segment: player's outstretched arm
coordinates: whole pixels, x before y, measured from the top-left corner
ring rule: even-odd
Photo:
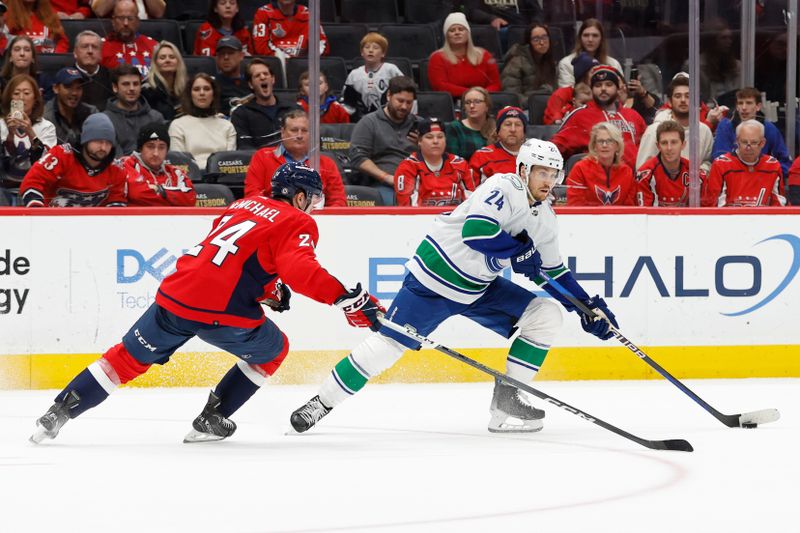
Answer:
[[[368,327],[373,331],[378,331],[381,326],[379,319],[386,311],[377,299],[362,288],[360,282],[355,288],[341,295],[333,304],[338,307],[344,312],[349,324],[355,327]]]

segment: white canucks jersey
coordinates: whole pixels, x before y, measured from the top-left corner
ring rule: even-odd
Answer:
[[[503,269],[510,266],[510,260],[490,257],[468,246],[465,241],[490,239],[503,231],[515,237],[525,229],[542,257],[543,269],[555,269],[563,266],[558,244],[558,227],[555,213],[549,202],[539,203],[530,207],[525,186],[516,174],[496,174],[488,179],[473,192],[467,200],[450,213],[438,216],[434,228],[424,239],[406,265],[409,271],[425,286],[432,291],[456,302],[469,304],[478,299]]]

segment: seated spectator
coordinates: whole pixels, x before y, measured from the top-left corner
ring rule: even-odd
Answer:
[[[647,125],[653,124],[657,112],[661,104],[660,98],[653,92],[648,91],[640,79],[639,68],[631,68],[631,76],[627,83],[622,85],[621,89],[624,89],[624,98],[623,103],[624,107],[631,108],[641,115]]]
[[[787,197],[792,206],[800,206],[800,155],[794,162],[789,172],[787,182]]]
[[[253,20],[253,32],[252,36],[253,50],[256,55],[277,56],[283,58],[304,57],[308,55],[308,36],[309,14],[307,6],[297,4],[294,0],[273,0],[256,10]],[[327,55],[329,49],[326,36],[320,24],[319,51],[320,55]]]
[[[689,136],[689,113],[690,109],[689,82],[688,77],[678,76],[673,79],[667,89],[668,107],[658,112],[653,123],[645,130],[640,142],[636,162],[638,168],[658,153],[656,134],[659,124],[665,121],[675,121],[685,129],[685,137]],[[700,166],[705,171],[710,170],[712,155],[713,135],[709,127],[701,121],[699,127],[699,144]],[[683,145],[682,157],[688,158],[690,154],[689,142]]]
[[[164,124],[159,121],[143,125],[137,135],[137,150],[122,160],[126,175],[128,190],[128,206],[195,206],[196,196],[192,182],[186,173],[178,167],[165,163],[170,147],[170,137]]]
[[[319,105],[320,123],[350,123],[350,116],[343,106],[337,102],[336,97],[329,94],[329,87],[326,75],[320,71],[319,78],[319,82],[320,86],[319,91],[320,101]],[[308,99],[309,97],[309,72],[304,70],[299,79],[300,86],[297,100],[297,104],[308,113],[309,109]]]
[[[353,167],[370,180],[368,184],[376,188],[381,194],[385,206],[394,205],[394,173],[398,165],[414,150],[417,139],[416,118],[411,112],[417,91],[416,85],[411,78],[401,76],[390,79],[386,105],[381,109],[366,115],[356,124],[351,137],[350,157]]]
[[[349,73],[344,86],[342,97],[345,108],[352,116],[352,121],[356,122],[365,114],[378,110],[385,104],[385,98],[389,82],[392,78],[403,75],[400,69],[392,63],[383,62],[388,50],[388,40],[382,35],[376,32],[370,32],[363,37],[360,42],[360,48],[361,56],[364,60],[364,66],[355,68]]]
[[[106,108],[104,112],[111,120],[116,131],[116,140],[115,147],[118,154],[127,155],[133,152],[136,147],[137,133],[142,126],[154,121],[164,122],[164,117],[157,111],[153,110],[141,95],[141,77],[135,66],[127,64],[123,64],[112,71],[112,87],[116,96],[108,101]]]
[[[242,103],[231,112],[231,120],[237,132],[237,143],[239,149],[256,149],[269,144],[276,140],[280,127],[280,116],[297,106],[280,103],[272,91],[276,79],[265,61],[255,58],[248,64],[246,74],[252,94],[241,101]]]
[[[580,52],[572,61],[573,71],[577,81],[574,85],[560,87],[553,92],[548,100],[542,120],[545,125],[561,124],[565,116],[570,112],[591,100],[591,91],[589,87],[591,70],[600,63],[587,52]],[[578,87],[580,90],[575,94]]]
[[[92,14],[90,0],[51,0],[52,6],[60,19],[71,19],[76,20],[89,18]]]
[[[25,74],[37,79],[37,54],[32,40],[28,37],[24,35],[11,37],[4,55],[2,69],[0,69],[0,87],[4,88],[12,77],[21,74]]]
[[[115,137],[114,126],[106,115],[97,112],[84,122],[79,146],[61,145],[52,148],[47,155],[35,163],[25,176],[20,189],[21,204],[26,207],[80,207],[103,206],[123,207],[127,204],[126,185],[126,174],[120,161],[115,159],[113,143]]]
[[[100,64],[102,46],[103,46],[101,37],[93,31],[86,30],[81,32],[76,36],[74,48],[75,68],[81,72],[84,81],[83,88],[83,102],[95,106],[98,110],[103,111],[108,100],[114,96],[111,80],[111,72],[105,67]]]
[[[680,124],[671,120],[666,120],[656,125],[656,138],[658,153],[640,166],[636,175],[637,185],[637,203],[641,206],[677,207],[689,207],[690,164],[688,159],[681,156],[686,143],[686,129]],[[707,179],[706,171],[700,170],[701,192]]]
[[[701,97],[704,101],[712,102],[726,93],[732,92],[740,87],[741,73],[741,63],[738,58],[739,54],[739,48],[734,46],[734,39],[732,31],[725,21],[718,19],[708,21],[703,29],[699,58],[700,85]],[[683,65],[682,70],[689,71],[688,59]]]
[[[209,4],[209,9],[207,19],[197,30],[195,37],[193,55],[215,56],[219,39],[230,36],[236,37],[242,45],[242,49],[246,54],[251,41],[251,37],[244,20],[239,10],[238,0],[212,0]]]
[[[582,107],[577,109],[566,117],[559,130],[551,140],[561,151],[565,159],[575,154],[588,151],[590,132],[594,125],[601,122],[611,122],[622,132],[624,143],[624,163],[632,168],[635,167],[639,141],[646,128],[643,119],[634,110],[620,106],[618,93],[622,77],[618,71],[608,65],[598,65],[592,69],[590,77],[591,81],[592,100]]]
[[[472,173],[472,177],[476,187],[481,183],[496,173],[516,173],[516,157],[521,146],[526,139],[525,134],[526,121],[524,113],[519,107],[507,106],[499,111],[496,118],[496,130],[497,142],[474,152],[469,162]]]
[[[489,91],[500,91],[501,87],[498,68],[495,59],[487,50],[474,46],[470,32],[470,27],[463,13],[453,12],[445,19],[443,27],[444,33],[444,45],[430,56],[428,67],[428,80],[432,90],[448,92],[452,95],[454,99],[459,98],[468,88],[476,86],[483,87]]]
[[[599,122],[592,127],[588,147],[588,156],[581,160],[572,167],[566,180],[568,206],[604,206],[608,205],[627,206],[636,205],[636,196],[637,188],[632,168],[622,161],[624,143],[620,130],[611,122]]]
[[[499,2],[491,0],[466,0],[464,4],[470,21],[476,24],[489,24],[497,30],[504,28],[509,25],[518,25],[523,26],[535,21],[541,21],[544,13],[542,8],[537,0],[514,0],[510,2]]]
[[[438,119],[421,120],[418,127],[418,140],[419,150],[402,161],[395,172],[394,179],[395,193],[398,206],[434,206],[457,205],[464,201],[471,191],[475,188],[467,161],[457,155],[446,153],[446,141],[444,129]]]
[[[137,15],[139,19],[158,19],[164,16],[166,9],[166,0],[137,0]],[[92,0],[92,9],[96,17],[101,18],[109,16],[113,9],[120,0]]]
[[[527,29],[521,42],[513,45],[504,58],[505,65],[501,74],[501,79],[503,90],[517,94],[519,102],[523,109],[527,109],[529,95],[536,91],[547,91],[551,92],[557,87],[556,70],[556,64],[551,47],[550,32],[548,26],[540,23],[533,23]]]
[[[187,94],[183,95],[184,101],[183,108],[186,114],[172,121],[169,127],[169,135],[171,140],[172,150],[191,153],[200,168],[205,168],[208,157],[214,152],[235,150],[237,146],[237,138],[236,131],[232,123],[218,115],[219,109],[219,89],[213,77],[208,74],[200,72],[193,76],[188,87]]]
[[[57,145],[56,131],[55,126],[49,121],[43,118],[44,101],[36,81],[25,73],[12,78],[4,90],[0,102],[0,111],[4,118],[0,120],[0,169],[1,175],[0,186],[9,189],[16,189],[32,165],[37,161],[51,148]]]
[[[49,0],[6,0],[9,8],[6,22],[11,35],[26,35],[31,39],[37,53],[67,53],[69,49],[69,43],[59,18]]]
[[[608,55],[608,45],[604,35],[602,23],[593,17],[583,21],[578,34],[573,52],[560,60],[558,64],[558,87],[575,86],[576,78],[573,68],[573,59],[582,52],[586,52],[601,64],[611,66],[619,73],[623,72],[621,64],[614,58]]]
[[[281,136],[283,142],[276,147],[268,147],[262,148],[255,153],[249,165],[245,180],[245,196],[261,195],[271,197],[272,188],[271,179],[277,168],[286,163],[292,161],[300,162],[307,165],[309,161],[310,140],[308,116],[304,110],[295,109],[290,111],[282,117]],[[319,172],[323,182],[323,205],[329,207],[346,206],[346,200],[342,178],[334,161],[325,155],[320,155],[320,163]]]
[[[742,122],[749,120],[756,120],[764,124],[765,138],[765,144],[761,153],[775,157],[779,162],[782,168],[783,175],[787,176],[792,162],[782,135],[776,126],[771,122],[766,120],[761,113],[762,103],[762,94],[757,88],[747,87],[736,92],[736,111],[732,119],[724,118],[719,122],[713,142],[712,157],[716,158],[735,149],[735,128]]]
[[[55,125],[58,144],[70,144],[75,146],[79,144],[83,123],[89,115],[98,112],[97,108],[81,101],[83,93],[83,77],[78,70],[70,67],[66,67],[59,70],[55,78],[54,90],[56,97],[45,104],[43,117]]]
[[[761,153],[765,144],[764,125],[756,120],[751,119],[741,122],[736,128],[736,149],[717,158],[712,165],[707,186],[702,205],[709,207],[735,207],[786,206],[786,199],[783,195],[782,170],[778,161],[774,157]]]
[[[187,87],[188,74],[182,56],[176,45],[168,41],[161,41],[154,50],[153,58],[154,62],[146,76],[142,90],[142,94],[152,108],[162,114],[165,120],[169,122],[181,113],[182,96]]]
[[[217,71],[216,79],[220,88],[220,111],[229,117],[232,107],[238,106],[238,101],[251,94],[247,78],[243,73],[241,66],[244,59],[243,45],[236,36],[228,36],[217,41],[215,58]]]
[[[158,43],[153,39],[138,32],[140,20],[136,3],[132,0],[115,0],[112,15],[112,31],[103,42],[101,64],[109,69],[113,69],[123,64],[129,64],[135,66],[143,77],[147,75],[150,68],[154,50]]]
[[[469,161],[475,151],[496,141],[496,127],[494,118],[490,113],[492,102],[489,92],[481,87],[474,87],[467,90],[462,97],[461,102],[462,111],[461,115],[465,118],[447,123],[445,127],[447,146],[447,152],[457,155]]]

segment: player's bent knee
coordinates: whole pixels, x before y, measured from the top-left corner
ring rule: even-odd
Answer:
[[[396,341],[381,334],[377,333],[370,336],[361,343],[351,352],[351,356],[361,368],[362,368],[371,376],[376,376],[397,362],[402,355],[406,348]]]
[[[139,362],[128,351],[121,342],[111,348],[104,354],[100,360],[100,365],[111,381],[115,383],[124,384],[134,379],[148,370],[151,365]]]
[[[280,353],[273,359],[264,363],[249,366],[255,368],[257,372],[266,378],[274,374],[286,358],[289,350],[289,341],[285,334],[281,332],[283,343],[283,347]]]
[[[553,341],[563,324],[563,315],[559,305],[551,301],[540,298],[535,298],[526,308],[522,316],[516,324],[520,331],[520,336],[549,344]]]

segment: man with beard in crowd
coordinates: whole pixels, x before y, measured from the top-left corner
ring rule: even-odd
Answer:
[[[493,144],[477,150],[470,159],[469,164],[472,174],[472,179],[476,186],[495,174],[508,173],[516,173],[516,159],[519,149],[526,139],[525,134],[525,114],[519,107],[507,106],[499,111],[496,118],[496,126],[498,141]]]
[[[79,143],[82,127],[84,122],[88,116],[98,111],[96,107],[86,104],[81,101],[83,93],[83,77],[78,70],[70,67],[66,67],[59,70],[55,78],[53,89],[56,97],[45,105],[43,117],[55,125],[59,144],[70,144],[74,146]]]

